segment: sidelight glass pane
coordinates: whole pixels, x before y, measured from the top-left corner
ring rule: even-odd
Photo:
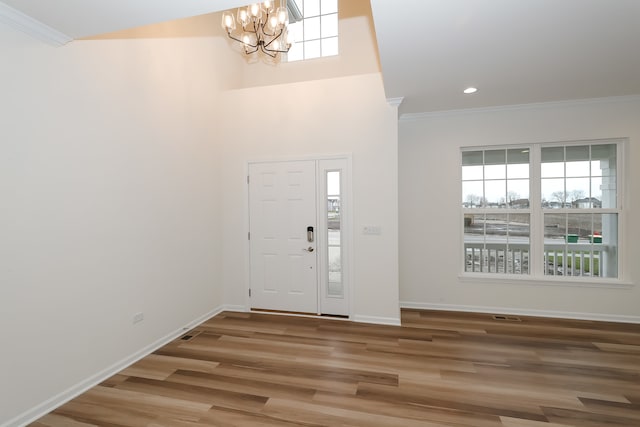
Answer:
[[[344,290],[342,278],[342,249],[341,245],[342,241],[341,236],[342,227],[341,216],[341,171],[326,171],[326,180],[327,186],[326,190],[327,204],[327,252],[326,256],[327,262],[327,296],[332,297],[343,297]]]
[[[340,171],[328,171],[327,174],[327,196],[336,196],[340,195]]]
[[[330,246],[329,249],[328,254],[329,278],[329,282],[340,282],[339,278],[340,278],[339,274],[341,271],[341,248],[338,246]],[[332,280],[332,273],[338,273],[338,276],[336,276]],[[336,277],[339,280],[335,280]]]

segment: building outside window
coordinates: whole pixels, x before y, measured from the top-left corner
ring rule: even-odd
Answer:
[[[287,62],[291,62],[338,55],[338,0],[288,0],[295,3],[302,14],[303,20],[289,25],[289,30],[292,34],[295,42],[286,56]]]
[[[464,236],[464,272],[541,277],[593,277],[617,279],[619,270],[619,225],[622,212],[619,187],[619,160],[622,145],[621,141],[599,141],[567,144],[539,144],[517,147],[468,148],[462,150],[462,201]]]

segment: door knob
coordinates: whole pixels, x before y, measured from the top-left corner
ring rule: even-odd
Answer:
[[[303,248],[303,250],[309,252],[313,252],[314,250],[314,248],[310,246],[307,248]]]

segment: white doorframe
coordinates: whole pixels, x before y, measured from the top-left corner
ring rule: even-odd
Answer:
[[[324,161],[343,160],[346,165],[343,175],[343,212],[342,221],[344,245],[342,258],[343,270],[344,295],[348,309],[347,317],[351,318],[353,313],[353,302],[354,298],[353,291],[353,243],[354,239],[353,230],[353,209],[352,170],[352,154],[342,154],[319,156],[283,157],[249,160],[245,163],[245,180],[249,173],[249,164],[260,163],[313,160],[319,165]],[[249,207],[249,186],[245,185],[244,190],[245,234],[246,238],[245,251],[245,311],[251,311],[251,302],[249,294],[251,283],[251,273],[250,242],[248,238],[250,226]],[[320,188],[324,180],[319,179],[326,169],[317,166],[316,186],[321,191],[317,191],[318,197],[318,220],[323,209],[319,208],[327,203],[320,193],[325,190]],[[323,287],[320,281],[322,275],[319,274],[318,289],[319,315],[322,311],[322,300],[320,292]],[[326,249],[326,240],[323,235],[322,242],[318,241],[318,246],[322,245],[322,251]],[[318,271],[327,267],[324,259],[325,266],[321,264],[319,258]]]

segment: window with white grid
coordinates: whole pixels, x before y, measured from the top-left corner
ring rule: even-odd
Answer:
[[[619,188],[620,158],[623,151],[621,141],[610,140],[504,147],[471,148],[462,150],[462,197],[464,249],[463,272],[468,273],[524,275],[545,278],[573,277],[607,279],[619,279],[620,219],[622,212],[621,193]]]
[[[338,46],[338,0],[288,0],[296,3],[304,18],[300,21],[289,25],[289,30],[293,36],[294,43],[287,55],[287,62],[291,62],[338,55],[339,51]]]

